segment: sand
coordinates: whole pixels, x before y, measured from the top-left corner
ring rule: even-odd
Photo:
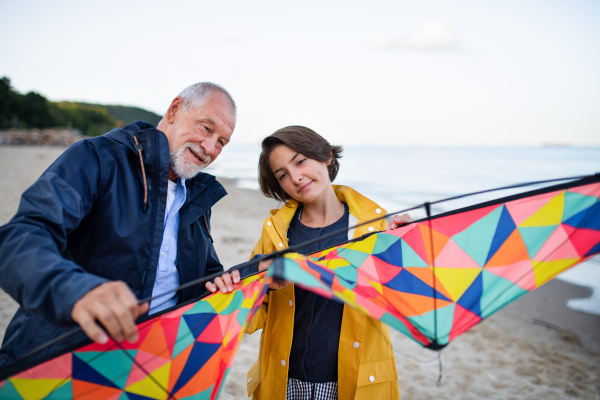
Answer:
[[[565,304],[568,299],[589,297],[591,289],[555,280],[524,296],[498,312],[455,340],[441,352],[434,352],[423,348],[397,331],[390,330],[395,350],[401,396],[405,399],[600,399],[600,317],[568,309]],[[230,194],[215,206],[213,211],[212,228],[218,253],[226,268],[246,260],[260,234],[262,221],[278,203],[265,198],[256,191],[235,188],[235,180],[219,179]],[[47,147],[22,147],[0,146],[0,166],[6,177],[0,181],[0,224],[6,223],[16,211],[20,195],[65,148]],[[244,337],[219,399],[246,399],[246,373],[256,359],[260,337],[260,332]],[[4,293],[0,291],[0,338],[16,308],[16,303]],[[443,373],[439,386],[440,358]]]

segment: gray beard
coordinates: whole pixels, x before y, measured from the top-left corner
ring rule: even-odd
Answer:
[[[185,145],[175,151],[170,153],[170,166],[178,177],[185,179],[190,179],[196,176],[202,170],[211,163],[212,159],[210,156],[204,154],[200,147],[194,144],[186,143]],[[186,148],[191,148],[196,153],[203,157],[204,161],[200,166],[187,160],[186,159],[183,153],[188,149]]]

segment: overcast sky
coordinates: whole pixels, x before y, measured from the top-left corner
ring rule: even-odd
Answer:
[[[232,143],[254,143],[281,127],[297,123],[309,126],[333,142],[346,145],[535,145],[563,143],[600,146],[600,0],[456,1],[449,0],[287,1],[65,1],[0,0],[0,76],[9,76],[14,88],[22,93],[34,90],[54,101],[65,100],[140,106],[162,115],[179,91],[191,83],[208,79],[227,87],[238,104],[238,122]]]

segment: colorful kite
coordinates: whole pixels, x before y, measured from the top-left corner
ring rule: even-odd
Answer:
[[[236,353],[246,326],[264,297],[263,285],[264,273],[247,278],[235,285],[234,292],[229,294],[216,293],[194,303],[188,304],[138,325],[140,339],[135,345],[126,342],[116,343],[111,340],[105,345],[89,344],[15,375],[0,383],[0,398],[29,400],[40,399],[113,399],[117,400],[160,399],[215,399]]]
[[[434,349],[439,349],[505,305],[548,281],[561,272],[600,252],[600,175],[572,183],[527,193],[444,214],[386,232],[381,232],[306,257],[292,252],[275,261],[269,276],[290,281],[327,298],[334,298],[361,310],[399,330],[422,345]]]
[[[276,259],[265,278],[264,273],[246,278],[229,294],[217,293],[193,303],[187,304],[139,324],[140,340],[135,344],[110,342],[104,345],[89,344],[13,375],[0,382],[0,399],[55,399],[82,398],[105,399],[215,399],[231,365],[245,327],[260,305],[272,277],[288,280],[326,297],[338,299],[396,328],[424,346],[438,349],[511,301],[543,284],[562,271],[600,252],[600,174],[579,181],[523,194],[418,221],[392,231],[375,233],[307,257],[292,253]]]

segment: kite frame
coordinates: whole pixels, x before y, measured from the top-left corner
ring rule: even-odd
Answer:
[[[529,182],[479,191],[451,197],[431,202],[425,202],[416,206],[379,217],[317,239],[311,240],[289,248],[266,255],[262,258],[257,258],[233,267],[229,270],[248,268],[251,272],[243,276],[245,278],[259,273],[255,268],[260,260],[277,258],[287,253],[294,252],[299,248],[303,247],[315,241],[321,241],[329,236],[333,236],[353,228],[374,222],[379,219],[422,208],[425,208],[428,216],[410,223],[421,223],[452,215],[495,205],[545,193],[600,182],[600,172],[590,175]],[[32,362],[27,362],[27,359],[52,345],[63,341],[83,331],[77,327],[72,330],[37,348],[5,367],[0,369],[0,380],[4,380],[14,375],[93,342],[89,339],[79,340],[67,347],[50,353]],[[565,182],[554,185],[519,193],[434,215],[431,215],[430,206],[436,204],[487,193],[498,191],[551,183],[552,182]],[[177,309],[201,300],[211,294],[207,292],[199,297],[174,306],[155,314],[143,316],[136,321],[138,325]],[[170,291],[177,291],[192,286],[199,285],[212,280],[223,273],[217,273],[182,285]],[[379,232],[371,232],[359,237],[337,244],[337,246],[362,240]],[[140,299],[140,303],[150,301],[152,298]],[[162,292],[159,296],[166,294]],[[336,246],[326,246],[330,248]]]

